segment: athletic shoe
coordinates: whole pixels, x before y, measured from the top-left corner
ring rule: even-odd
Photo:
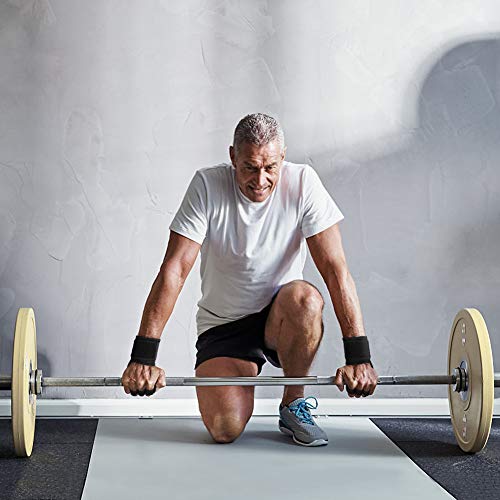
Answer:
[[[328,444],[328,438],[325,432],[315,423],[309,409],[316,409],[318,406],[318,402],[315,397],[309,397],[307,398],[298,398],[293,401],[287,406],[280,405],[279,410],[280,417],[279,424],[280,431],[287,435],[292,436],[295,443],[305,446],[319,446]],[[312,398],[316,404],[315,407],[307,401]]]

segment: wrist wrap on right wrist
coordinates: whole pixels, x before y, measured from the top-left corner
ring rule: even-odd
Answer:
[[[155,366],[156,359],[160,341],[160,339],[153,338],[140,336],[136,336],[133,346],[130,362],[134,362],[142,364],[151,366]]]
[[[366,336],[361,336],[357,337],[351,337],[343,338],[344,349],[346,361],[346,365],[354,365],[367,363],[371,364],[371,360],[368,340]]]

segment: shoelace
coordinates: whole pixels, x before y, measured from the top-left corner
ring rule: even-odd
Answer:
[[[301,422],[314,425],[314,422],[310,413],[309,409],[316,409],[318,406],[318,402],[316,398],[311,396],[301,401],[296,405],[288,408]],[[312,398],[315,401],[316,405],[314,406],[307,401]]]

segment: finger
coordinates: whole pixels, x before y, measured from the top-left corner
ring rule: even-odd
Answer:
[[[156,367],[152,367],[151,374],[147,380],[146,385],[144,389],[144,393],[146,396],[150,396],[154,394],[158,388],[164,387],[166,385],[164,371]],[[163,378],[163,381],[160,379]]]
[[[360,396],[361,397],[365,397],[369,395],[370,393],[370,388],[368,383],[366,382],[358,385],[358,389]]]
[[[149,374],[147,373],[142,372],[134,379],[131,380],[131,389],[135,390],[139,396],[141,392],[144,396],[144,393],[145,389],[148,382]]]
[[[370,383],[365,386],[364,390],[367,394],[367,396],[372,395],[374,391],[375,387],[376,386],[372,383]]]
[[[152,391],[152,393],[154,393],[156,389],[155,387],[157,379],[155,377],[151,377],[147,382],[147,383],[144,389],[146,391],[146,395],[147,393]]]
[[[129,393],[128,382],[127,380],[123,379],[121,379],[121,384],[124,390],[127,394]]]
[[[129,386],[129,377],[127,376],[122,376],[121,380],[121,384],[125,392],[128,394],[130,393]]]
[[[156,388],[158,389],[162,388],[166,386],[166,378],[165,373],[163,369],[162,370],[161,368],[159,377],[156,383]]]
[[[143,391],[146,396],[150,396],[154,394],[156,391],[155,380],[150,380],[144,390],[145,391]]]
[[[342,393],[344,389],[343,372],[341,368],[337,369],[336,375],[334,379],[334,383]]]
[[[132,395],[136,395],[139,389],[135,380],[130,380],[128,387]],[[135,394],[132,394],[133,393]]]
[[[349,397],[359,397],[361,392],[356,389],[352,389],[347,386],[346,385],[346,389],[349,395]]]
[[[351,375],[350,375],[347,373],[345,377],[344,376],[346,386],[352,391],[359,388],[360,383],[359,382],[356,378]]]
[[[356,389],[352,389],[348,388],[347,390],[350,395],[352,395],[352,397],[356,397],[357,398],[362,397],[362,396],[364,392],[363,390],[355,388]]]
[[[143,392],[145,388],[145,383],[144,385],[145,380],[143,380],[141,376],[137,379],[131,378],[129,384],[129,386],[131,394],[135,396],[140,395],[140,392]]]

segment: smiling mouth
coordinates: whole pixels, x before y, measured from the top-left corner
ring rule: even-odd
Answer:
[[[250,187],[251,190],[257,194],[262,194],[270,187],[267,187],[263,189],[258,190],[252,187]]]

